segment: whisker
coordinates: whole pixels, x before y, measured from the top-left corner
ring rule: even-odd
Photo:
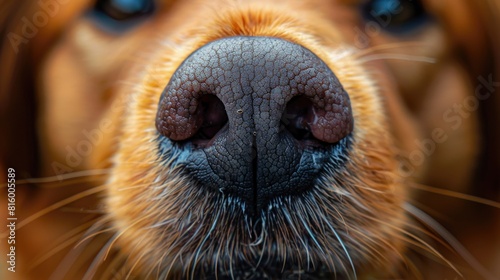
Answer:
[[[134,189],[138,188],[142,188],[151,186],[151,183],[145,183],[141,184],[137,184],[132,186],[122,187],[118,188],[117,191],[122,191]]]
[[[437,59],[433,58],[424,56],[413,55],[403,54],[390,53],[386,54],[378,54],[366,56],[358,60],[362,63],[364,63],[376,60],[398,60],[409,61],[418,62],[431,63],[435,63]]]
[[[414,242],[410,241],[412,240],[407,240],[408,243],[411,243],[416,246],[430,253],[434,256],[438,258],[445,263],[452,269],[462,278],[463,278],[463,276],[461,272],[457,269],[455,265],[454,265],[440,253],[433,247],[422,239],[413,234],[409,233],[408,231],[400,230],[400,232],[401,232],[414,240]]]
[[[441,195],[460,199],[481,204],[493,207],[499,209],[500,209],[500,202],[498,202],[491,200],[470,195],[449,190],[437,188],[417,183],[412,183],[409,185],[413,188],[424,191]]]
[[[412,232],[418,233],[417,232],[422,234],[422,236],[425,236],[430,238],[434,241],[438,243],[446,249],[450,251],[453,251],[453,249],[442,237],[437,235],[429,230],[414,223],[414,221],[406,221],[404,224],[405,227],[415,231]]]
[[[351,257],[343,241],[340,236],[331,224],[327,221],[326,222],[325,220],[326,224],[334,234],[340,245],[341,245],[342,249],[346,255],[350,264],[352,271],[354,275],[354,279],[358,279],[357,277],[357,273]]]
[[[103,261],[106,260],[107,256],[108,256],[113,245],[123,234],[131,228],[142,222],[147,219],[151,217],[148,216],[143,216],[143,217],[137,220],[126,228],[120,232],[118,231],[119,232],[111,243],[110,246],[106,252],[106,253],[104,256]]]
[[[104,259],[104,258],[108,253],[111,247],[114,243],[116,239],[118,234],[114,234],[106,243],[101,249],[98,254],[94,257],[94,259],[91,264],[88,268],[85,274],[82,279],[93,279],[94,276],[99,266]]]
[[[120,161],[120,165],[128,165],[137,166],[139,164],[149,164],[153,165],[157,164],[161,164],[161,161],[157,160],[152,160],[148,161]]]
[[[386,265],[384,261],[388,258],[376,247],[383,245],[390,249],[397,254],[400,259],[403,259],[403,255],[389,242],[385,240],[381,239],[375,239],[374,237],[370,236],[364,232],[353,228],[352,232],[364,237],[358,241],[361,248],[357,249],[363,254],[365,254],[375,260],[379,260],[380,265]]]
[[[307,245],[295,226],[295,224],[297,224],[292,218],[290,213],[287,209],[286,207],[284,208],[283,208],[281,212],[282,212],[285,218],[288,223],[289,228],[290,227],[297,238],[302,244],[302,245],[306,252],[307,263],[309,264],[310,262],[310,256],[311,254],[309,250]]]
[[[107,185],[102,185],[97,187],[91,188],[62,200],[47,207],[28,217],[20,222],[19,223],[17,228],[18,230],[37,219],[59,208],[68,204],[89,196],[106,190]]]
[[[60,237],[54,244],[59,244],[51,250],[39,257],[32,263],[28,269],[31,270],[47,260],[65,248],[76,242],[82,236],[77,235],[82,232],[102,217],[98,217],[98,218],[90,220],[90,221],[77,227]]]
[[[184,243],[175,256],[171,262],[171,263],[168,269],[164,270],[164,273],[166,270],[166,275],[169,275],[170,271],[174,268],[173,267],[176,263],[177,259],[182,259],[182,257],[181,257],[183,253],[186,249],[192,242],[192,241],[196,239],[198,235],[202,230],[202,226],[198,226],[194,231],[194,232],[189,239],[189,240],[185,241]],[[168,251],[176,246],[183,240],[179,239],[173,243],[167,250]],[[193,223],[188,230],[195,226]],[[217,216],[219,215],[218,213]]]
[[[105,214],[107,213],[106,210],[102,209],[87,209],[80,207],[81,208],[63,207],[65,208],[61,208],[61,211],[68,213],[72,213],[89,214]]]
[[[100,279],[123,279],[123,275],[125,275],[125,263],[122,257],[116,256],[116,257],[112,259],[110,263],[106,265],[106,267],[104,270],[102,275],[100,275]],[[146,278],[144,279],[148,279],[150,278]]]
[[[308,233],[309,237],[317,247],[322,254],[326,254],[322,247],[319,243],[317,239],[307,223],[304,219],[302,215],[298,215],[299,218],[302,225]],[[310,263],[308,263],[308,269],[310,269],[309,267]],[[314,263],[313,265],[313,270],[314,268]]]
[[[78,247],[74,246],[72,250],[66,255],[56,268],[52,274],[49,279],[51,280],[58,279],[64,279],[69,270],[75,266],[75,263],[78,259],[84,252],[87,247],[83,246]],[[110,217],[104,217],[99,220],[90,227],[82,236],[84,236],[100,229],[104,226],[110,221]],[[91,240],[87,240],[86,243],[90,243]]]
[[[492,280],[498,279],[494,276],[480,264],[464,246],[447,230],[426,213],[415,207],[409,203],[405,203],[403,207],[406,211],[438,233],[442,238],[446,240],[451,247],[472,267],[485,279]]]
[[[405,264],[407,269],[414,278],[419,280],[423,280],[423,276],[421,272],[418,268],[414,261],[407,257],[403,257],[403,260]]]
[[[84,236],[84,238],[79,241],[75,246],[75,248],[80,246],[88,240],[89,240],[100,234],[108,232],[113,230],[114,228],[112,227],[110,227],[108,228],[94,232],[94,233]]]
[[[130,267],[129,271],[126,276],[125,279],[130,279],[130,276],[131,278],[133,272],[136,267],[140,262],[143,257],[147,254],[147,251],[143,251],[141,255],[136,260],[134,264]],[[141,243],[137,243],[133,250],[135,250],[139,245],[139,244],[143,245]]]
[[[430,44],[426,42],[418,41],[411,41],[409,42],[403,42],[389,43],[375,46],[355,52],[351,57],[356,58],[360,58],[368,54],[371,54],[381,50],[385,50],[403,48],[412,47],[425,46],[429,46]]]
[[[168,253],[166,250],[162,255],[156,262],[152,267],[149,272],[145,275],[145,279],[150,279],[152,274],[155,270],[157,271],[155,279],[160,279],[161,269],[162,264],[164,261]],[[168,278],[167,276],[166,278]],[[167,275],[168,277],[168,274]]]
[[[215,217],[214,218],[211,227],[203,239],[198,246],[198,248],[195,255],[193,264],[192,265],[192,271],[190,280],[191,279],[195,279],[194,276],[195,276],[196,266],[199,260],[199,256],[203,247],[205,243],[209,238],[211,234],[215,229],[218,223],[219,219],[220,211],[218,211],[218,215]]]
[[[258,238],[258,239],[262,240],[257,243],[262,243],[262,248],[266,248],[267,243],[268,239],[267,237],[268,233],[267,232],[266,219],[264,218],[262,218],[262,222],[261,231]],[[261,250],[259,258],[255,266],[258,267],[261,265],[262,261],[264,258],[264,250]],[[228,237],[228,241],[230,240]]]
[[[446,258],[438,251],[432,246],[428,243],[414,234],[406,230],[385,221],[377,219],[373,217],[364,216],[369,219],[374,220],[391,228],[414,240],[415,242],[408,240],[404,239],[406,242],[411,243],[416,246],[430,253],[438,258],[448,265],[452,269],[461,277],[464,278],[461,272]],[[406,207],[403,208],[406,210]]]
[[[78,171],[54,176],[35,178],[21,179],[16,181],[16,185],[33,184],[39,184],[56,183],[60,183],[56,185],[50,185],[46,186],[42,185],[37,185],[37,187],[47,188],[56,187],[60,187],[66,185],[65,182],[68,182],[68,180],[83,178],[87,177],[87,179],[91,178],[94,176],[108,175],[111,169],[95,169],[91,170]],[[0,184],[0,188],[4,188],[8,185],[5,183]],[[69,181],[70,183],[74,183],[76,181]]]

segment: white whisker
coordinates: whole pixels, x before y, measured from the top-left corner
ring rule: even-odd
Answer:
[[[78,171],[54,176],[38,178],[32,178],[16,180],[18,185],[27,184],[40,184],[57,182],[61,183],[68,180],[73,179],[85,177],[89,177],[101,175],[106,175],[110,173],[111,169],[94,169],[90,170]],[[0,188],[6,187],[8,184],[0,184]],[[38,187],[44,187],[42,184]]]
[[[437,60],[434,58],[422,56],[413,55],[401,54],[375,54],[373,55],[365,56],[359,60],[362,63],[364,63],[376,60],[399,60],[416,62],[431,63],[436,63]]]
[[[48,279],[53,280],[64,279],[69,270],[74,266],[74,264],[77,260],[83,253],[87,247],[86,245],[90,244],[93,239],[95,239],[96,235],[92,234],[98,231],[104,226],[105,226],[108,221],[105,217],[104,219],[98,221],[89,228],[82,236],[83,241],[77,242],[82,246],[75,245],[65,256]],[[90,238],[86,238],[90,235],[93,236]]]
[[[330,229],[333,233],[338,241],[347,257],[354,275],[354,279],[357,279],[357,273],[354,264],[350,255],[343,241],[337,232],[331,224],[322,216],[322,217],[326,224]]]
[[[439,234],[459,255],[485,279],[489,280],[493,280],[498,279],[494,276],[480,264],[464,246],[447,230],[437,222],[431,217],[416,207],[409,203],[405,203],[403,207],[409,213]]]
[[[114,236],[109,239],[107,243],[103,246],[99,252],[94,258],[94,259],[91,264],[88,268],[85,274],[82,279],[93,279],[93,278],[99,267],[99,266],[103,261],[107,253],[118,236],[118,234],[115,234]]]

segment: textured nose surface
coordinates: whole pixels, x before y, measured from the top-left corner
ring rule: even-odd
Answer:
[[[172,148],[181,151],[178,160],[203,187],[238,197],[254,209],[261,209],[263,205],[275,196],[297,194],[310,187],[330,155],[329,148],[349,134],[353,128],[353,120],[349,98],[336,77],[323,61],[304,47],[281,39],[266,37],[231,37],[209,43],[191,54],[175,72],[160,99],[156,122],[158,131],[170,141]]]

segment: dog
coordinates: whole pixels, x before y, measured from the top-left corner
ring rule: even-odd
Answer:
[[[441,0],[359,1],[354,0],[202,1],[42,0],[6,3],[0,18],[3,42],[1,53],[1,165],[3,190],[2,220],[8,222],[2,233],[2,279],[500,279],[499,133],[500,37],[499,30],[500,1]]]

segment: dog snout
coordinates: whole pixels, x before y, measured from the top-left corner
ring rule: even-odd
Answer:
[[[174,73],[160,98],[156,120],[156,126],[159,132],[171,144],[171,150],[178,150],[184,155],[178,160],[203,187],[238,197],[253,210],[261,209],[272,197],[298,194],[314,185],[314,181],[323,166],[331,156],[332,149],[352,132],[354,123],[348,95],[335,75],[321,59],[303,46],[279,38],[265,37],[230,37],[211,42],[191,54]]]

